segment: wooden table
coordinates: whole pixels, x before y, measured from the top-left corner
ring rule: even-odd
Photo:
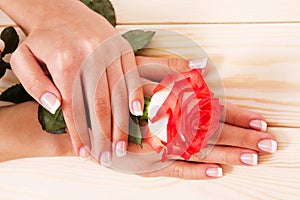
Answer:
[[[274,135],[279,143],[279,150],[276,154],[260,157],[258,166],[252,167],[224,167],[225,177],[216,180],[204,181],[188,181],[169,178],[143,178],[138,176],[120,173],[100,167],[91,162],[68,157],[44,158],[35,158],[18,160],[0,163],[0,199],[81,199],[85,198],[106,199],[166,199],[171,197],[175,199],[247,199],[280,199],[293,200],[300,199],[300,2],[296,0],[255,0],[249,1],[227,0],[222,1],[216,0],[167,0],[163,1],[157,0],[146,1],[134,0],[119,1],[112,0],[117,12],[118,30],[123,31],[130,29],[163,29],[175,31],[189,37],[203,48],[217,68],[225,86],[226,99],[239,105],[262,113],[267,119],[269,126],[268,131]],[[165,35],[162,42],[154,43],[170,50],[181,48],[172,38]],[[0,13],[1,28],[12,23],[4,14]],[[7,77],[6,82],[1,85],[2,89],[16,80],[11,77]],[[188,55],[192,48],[187,46],[185,50]],[[157,55],[153,51],[145,51],[149,55]]]

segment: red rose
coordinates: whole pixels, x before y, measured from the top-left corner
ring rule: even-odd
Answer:
[[[213,97],[213,93],[209,89],[202,76],[201,70],[194,69],[190,71],[182,73],[169,75],[163,79],[161,83],[155,88],[149,107],[148,123],[149,123],[147,134],[145,139],[157,152],[164,151],[162,158],[163,161],[176,156],[180,156],[187,161],[193,154],[200,152],[201,148],[205,146],[209,138],[218,130],[221,112],[220,111],[222,107],[219,103],[219,99]]]

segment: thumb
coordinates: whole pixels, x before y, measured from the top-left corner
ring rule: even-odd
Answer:
[[[13,71],[20,81],[27,92],[40,104],[47,110],[53,114],[54,114],[61,104],[61,96],[58,90],[50,79],[46,75],[43,71],[36,57],[32,53],[30,49],[26,44],[27,43],[22,43],[12,55],[10,61]]]

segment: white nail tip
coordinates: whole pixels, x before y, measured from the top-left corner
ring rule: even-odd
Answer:
[[[41,100],[40,99],[42,106],[43,104],[43,107],[47,109],[51,114],[55,114],[55,113],[57,110],[61,105],[60,101],[58,99],[54,94],[50,93],[44,93],[46,94],[42,95]]]
[[[265,121],[261,121],[261,131],[266,132],[267,130],[267,123]]]
[[[277,150],[277,142],[274,140],[270,139],[266,139],[261,141],[258,143],[258,148],[263,151],[271,153],[275,153]]]
[[[108,151],[104,152],[101,154],[101,157],[100,162],[103,167],[111,167],[111,153]]]
[[[271,145],[272,147],[270,153],[275,153],[277,150],[277,142],[273,140],[271,140]]]
[[[116,153],[117,157],[125,157],[127,153],[125,147],[125,142],[123,141],[121,141],[117,143],[116,148]]]
[[[241,160],[244,164],[253,165],[257,165],[258,163],[258,155],[256,154],[242,154],[240,160],[241,158]]]
[[[214,177],[219,177],[223,176],[223,172],[222,168],[208,168],[206,171],[207,176]]]
[[[208,58],[203,58],[205,59],[197,60],[191,60],[189,61],[189,65],[190,69],[202,69],[206,68],[208,62]]]
[[[134,111],[134,115],[137,116],[143,116],[143,111]]]
[[[79,155],[82,160],[86,160],[89,156],[88,149],[86,146],[82,146],[84,147],[81,147],[79,151]]]
[[[58,100],[56,100],[54,104],[49,111],[50,113],[55,114],[57,110],[61,105],[60,101]]]

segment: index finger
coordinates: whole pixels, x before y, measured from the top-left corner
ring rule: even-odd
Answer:
[[[226,104],[226,115],[225,122],[229,124],[234,125],[245,128],[249,128],[260,131],[264,131],[264,133],[267,129],[267,124],[266,120],[263,116],[258,113],[249,110],[244,108],[240,108],[237,106],[228,102]]]

